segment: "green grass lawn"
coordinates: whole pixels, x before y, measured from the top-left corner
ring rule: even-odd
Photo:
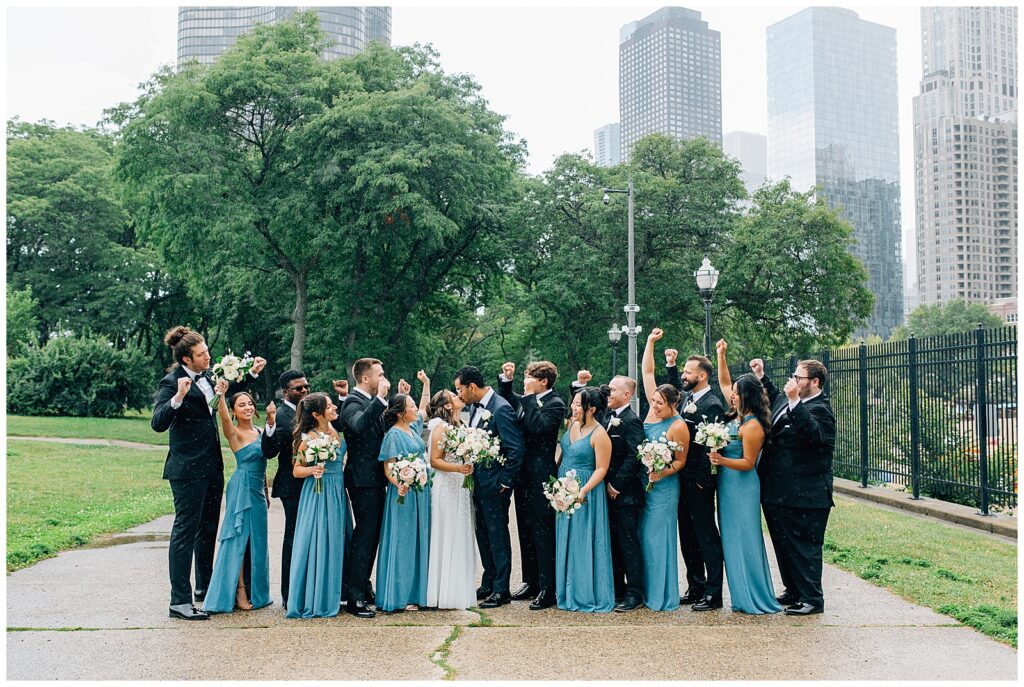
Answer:
[[[937,522],[879,508],[854,500],[838,497],[827,527],[824,560],[913,602],[954,618],[1004,643],[1017,647],[1017,546],[994,538]]]
[[[168,441],[168,432],[156,433],[150,426],[151,411],[147,410],[141,413],[130,413],[122,418],[52,417],[7,416],[7,436],[40,436],[80,438],[115,439],[142,443],[167,445]]]
[[[7,572],[25,567],[38,560],[89,542],[99,535],[125,530],[174,511],[169,485],[161,477],[165,457],[164,452],[9,440],[7,454]],[[228,476],[234,471],[234,461],[229,450],[225,455],[225,471]]]

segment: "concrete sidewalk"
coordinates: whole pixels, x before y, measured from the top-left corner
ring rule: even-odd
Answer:
[[[440,679],[672,679],[1016,680],[1017,652],[928,609],[907,602],[852,575],[825,566],[826,613],[806,618],[743,615],[726,610],[695,613],[686,608],[670,613],[637,612],[590,615],[550,609],[531,613],[524,601],[489,611],[409,611],[362,621],[346,614],[331,619],[288,620],[279,601],[279,556],[283,515],[278,499],[273,501],[270,520],[271,588],[276,604],[257,611],[218,615],[209,621],[193,623],[168,618],[167,543],[172,517],[164,517],[125,533],[41,562],[7,576],[7,679]],[[518,554],[514,552],[513,587],[519,582]]]

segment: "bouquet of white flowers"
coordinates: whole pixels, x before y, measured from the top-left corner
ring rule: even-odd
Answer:
[[[666,468],[673,462],[673,452],[683,449],[678,443],[667,439],[666,435],[662,434],[657,440],[647,440],[638,447],[637,459],[643,464],[647,471],[648,477],[648,482],[645,489],[649,492],[653,490],[654,482],[650,482],[650,475]]]
[[[421,454],[409,453],[400,457],[389,466],[393,478],[400,484],[407,486],[410,490],[422,493],[424,489],[431,481],[431,477],[428,471],[426,463],[423,459]],[[397,504],[404,504],[404,495],[398,495]]]
[[[211,371],[215,379],[223,379],[229,382],[239,382],[248,374],[254,365],[255,361],[249,350],[240,358],[229,351],[226,355],[222,356],[213,366]],[[216,393],[210,402],[210,408],[216,408],[219,402],[220,395]]]
[[[705,421],[698,425],[694,441],[715,451],[718,451],[730,444],[731,438],[727,425],[719,422],[710,423]],[[717,465],[711,465],[711,474],[717,474]]]
[[[311,466],[336,461],[340,442],[327,433],[316,432],[309,434],[303,434],[301,438],[306,445],[302,458],[304,466]],[[315,477],[316,481],[313,488],[314,493],[323,493],[323,484],[319,477]]]
[[[489,467],[494,460],[503,465],[506,458],[500,454],[500,440],[482,429],[464,426],[449,426],[445,431],[440,448],[447,454],[460,458],[463,464],[481,464],[485,467]],[[464,476],[463,487],[471,490],[474,485],[473,474]]]
[[[568,518],[582,506],[581,485],[576,476],[576,471],[570,468],[562,478],[550,476],[548,482],[544,487],[544,494],[557,515],[564,515]]]

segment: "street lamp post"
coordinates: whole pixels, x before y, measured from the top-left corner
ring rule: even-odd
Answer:
[[[706,254],[700,267],[694,274],[699,291],[700,297],[704,304],[705,314],[704,355],[710,357],[711,347],[711,306],[720,272],[713,267]]]
[[[628,338],[628,375],[638,384],[637,355],[637,336],[643,329],[636,326],[635,319],[640,307],[635,304],[634,232],[634,184],[631,176],[625,189],[604,188],[604,203],[608,204],[610,200],[609,193],[623,193],[628,195],[628,302],[623,309],[627,316],[627,325],[625,331]],[[639,402],[638,395],[634,395],[630,405],[635,412],[639,412]]]
[[[617,349],[623,330],[616,322],[607,332],[612,349],[612,377],[617,376]]]

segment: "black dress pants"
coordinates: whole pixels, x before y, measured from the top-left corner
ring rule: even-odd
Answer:
[[[284,510],[285,518],[284,534],[282,544],[281,573],[281,592],[283,605],[287,605],[290,577],[290,565],[300,496],[282,496],[280,499]]]
[[[547,480],[530,478],[521,480],[515,488],[515,508],[522,567],[523,582],[538,591],[546,591],[550,594],[555,594],[555,514],[543,494],[543,485]]]
[[[777,560],[780,573],[785,590],[798,596],[800,602],[823,608],[824,604],[822,584],[822,551],[827,523],[831,508],[794,508],[771,504],[763,504],[763,510]]]
[[[680,475],[680,497],[678,518],[680,545],[686,569],[688,591],[718,600],[722,598],[724,563],[721,539],[715,517],[714,494],[714,480],[703,487],[692,479]]]
[[[617,597],[627,594],[643,599],[643,558],[639,532],[640,516],[643,507],[638,504],[619,504],[621,494],[617,499],[608,501],[608,506],[615,587]]]
[[[355,523],[352,535],[350,552],[346,552],[346,558],[351,557],[351,563],[347,565],[349,578],[343,585],[349,601],[367,602],[371,586],[370,577],[378,548],[386,497],[385,487],[357,487],[349,486],[347,489]]]
[[[224,488],[224,479],[222,473],[211,477],[183,480],[169,480],[175,511],[168,550],[168,563],[171,588],[171,606],[192,602],[191,570],[194,558],[196,589],[207,590],[212,574],[215,548]]]

